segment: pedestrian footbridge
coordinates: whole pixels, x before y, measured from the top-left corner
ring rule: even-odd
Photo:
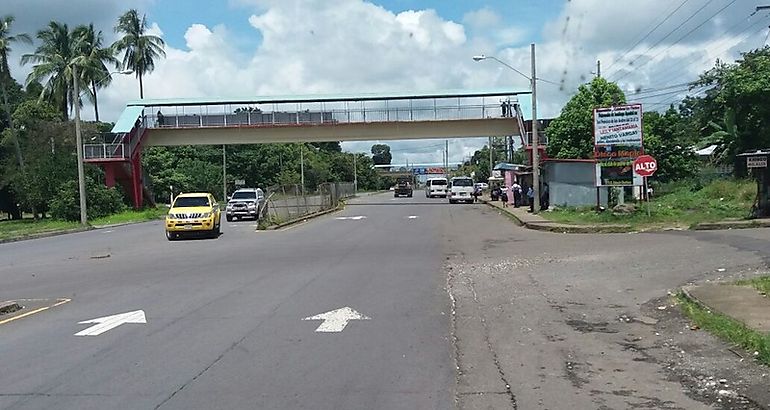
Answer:
[[[84,157],[87,162],[99,164],[105,168],[106,181],[111,187],[118,180],[126,187],[136,206],[141,206],[144,189],[141,168],[141,150],[147,146],[204,145],[369,140],[424,139],[522,135],[523,123],[531,109],[531,95],[527,92],[503,90],[420,93],[284,96],[245,98],[144,99],[129,102],[110,133],[101,142],[84,144]]]

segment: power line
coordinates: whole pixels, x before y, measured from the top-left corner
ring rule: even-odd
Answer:
[[[750,21],[750,18],[754,16],[758,11],[754,11],[745,18],[740,19],[736,23],[725,29],[714,37],[719,38],[726,34],[730,32],[740,25]],[[752,27],[761,22],[761,20],[750,25],[737,33],[737,37],[741,35]],[[730,39],[723,38],[715,44],[712,45],[707,49],[712,50],[717,46]],[[711,57],[707,56],[700,59],[698,63],[704,62]],[[666,77],[667,73],[673,71],[667,68],[661,76]],[[676,77],[676,79],[680,78],[685,74]],[[739,41],[738,43],[742,42],[745,38]],[[726,48],[722,48],[720,52],[726,49]],[[729,45],[727,48],[731,47],[734,45]],[[671,67],[670,63],[667,67]],[[766,17],[770,15],[769,13]]]
[[[686,89],[693,85],[693,82],[688,82],[684,83],[672,85],[655,88],[649,88],[637,90],[627,94],[636,96],[641,95],[663,91],[678,88],[682,88]]]
[[[680,97],[680,95],[675,95],[666,99],[662,100],[661,102],[645,103],[644,105],[650,106],[669,105],[681,102],[685,99],[689,97],[696,97],[704,92],[708,90],[708,86],[702,86],[695,89],[699,91],[689,93],[683,97]]]
[[[654,27],[643,37],[637,41],[630,47],[617,59],[605,70],[609,71],[619,62],[631,51],[642,42],[648,38],[648,37],[671,17],[686,4],[690,0],[684,0],[681,4],[672,11],[661,21]]]
[[[654,56],[636,68],[644,67],[646,65],[655,60],[658,56],[667,51],[704,25],[709,22],[716,16],[733,4],[738,0],[732,0],[720,9],[715,13],[705,20],[700,24],[686,33],[674,42],[669,45],[668,47],[654,55]],[[616,81],[621,79],[632,73],[629,71],[619,77]]]
[[[736,45],[740,44],[745,41],[751,36],[760,32],[766,28],[764,26],[759,29],[749,33],[745,33],[759,24],[763,23],[763,20],[759,20],[754,23],[750,25],[737,34],[737,36],[743,36],[735,43],[726,45],[725,47],[721,47],[717,52],[711,54],[720,54],[725,51]],[[711,59],[711,56],[706,56],[697,61],[696,66],[704,63]],[[689,73],[684,72],[675,77],[671,78],[671,82],[677,80],[683,77]],[[770,14],[767,14],[763,19],[770,17]],[[720,43],[727,41],[728,40],[723,39]],[[713,50],[713,47],[709,48]]]
[[[632,65],[643,56],[664,41],[675,32],[687,23],[709,5],[715,0],[708,0],[708,1],[678,26],[672,30],[650,47],[643,53],[638,56],[629,63],[629,65]],[[617,71],[612,74],[612,76],[616,75],[619,72]]]

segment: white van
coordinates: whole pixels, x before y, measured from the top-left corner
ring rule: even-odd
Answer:
[[[450,204],[462,201],[470,203],[474,203],[473,191],[474,193],[474,182],[472,178],[468,177],[453,177],[450,182],[448,195]]]
[[[427,198],[432,198],[437,196],[445,198],[447,195],[447,179],[442,177],[438,178],[430,178],[426,181],[425,190],[425,194]]]

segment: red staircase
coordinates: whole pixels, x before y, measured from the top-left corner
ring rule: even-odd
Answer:
[[[138,120],[136,125],[127,133],[114,136],[111,143],[95,144],[84,144],[84,162],[100,165],[105,170],[105,185],[112,188],[118,183],[132,202],[134,209],[140,209],[144,204],[155,205],[152,196],[144,183],[141,160],[142,143],[146,134],[146,130]]]

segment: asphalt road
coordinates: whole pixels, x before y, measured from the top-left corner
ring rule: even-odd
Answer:
[[[391,193],[353,199],[344,210],[279,231],[254,232],[254,221],[225,223],[219,239],[166,242],[159,222],[155,222],[0,245],[0,301],[25,298],[71,298],[71,302],[0,326],[0,408],[21,409],[205,409],[217,408],[304,409],[581,409],[586,408],[751,409],[770,408],[769,372],[745,353],[696,328],[673,306],[669,294],[684,284],[745,277],[768,272],[770,229],[593,235],[557,234],[520,229],[487,205],[451,205],[416,192],[414,198],[393,198]],[[126,323],[96,336],[73,336],[93,325],[77,322],[137,310],[145,311],[147,324]],[[341,324],[303,319],[348,306],[368,319],[350,321],[340,333],[315,331]]]
[[[167,242],[161,221],[0,245],[0,300],[27,298],[72,298],[71,302],[0,326],[0,409],[151,409],[229,408],[396,409],[444,409],[452,407],[454,379],[449,309],[440,236],[448,206],[441,200],[394,198],[387,194],[356,199],[344,210],[280,232],[254,232],[253,221],[225,223],[220,238]],[[73,336],[92,325],[77,322],[137,310],[145,311],[147,324],[124,324],[97,336]],[[343,307],[351,308],[372,319],[351,321],[340,333],[322,333],[314,331],[322,322],[301,319]]]

